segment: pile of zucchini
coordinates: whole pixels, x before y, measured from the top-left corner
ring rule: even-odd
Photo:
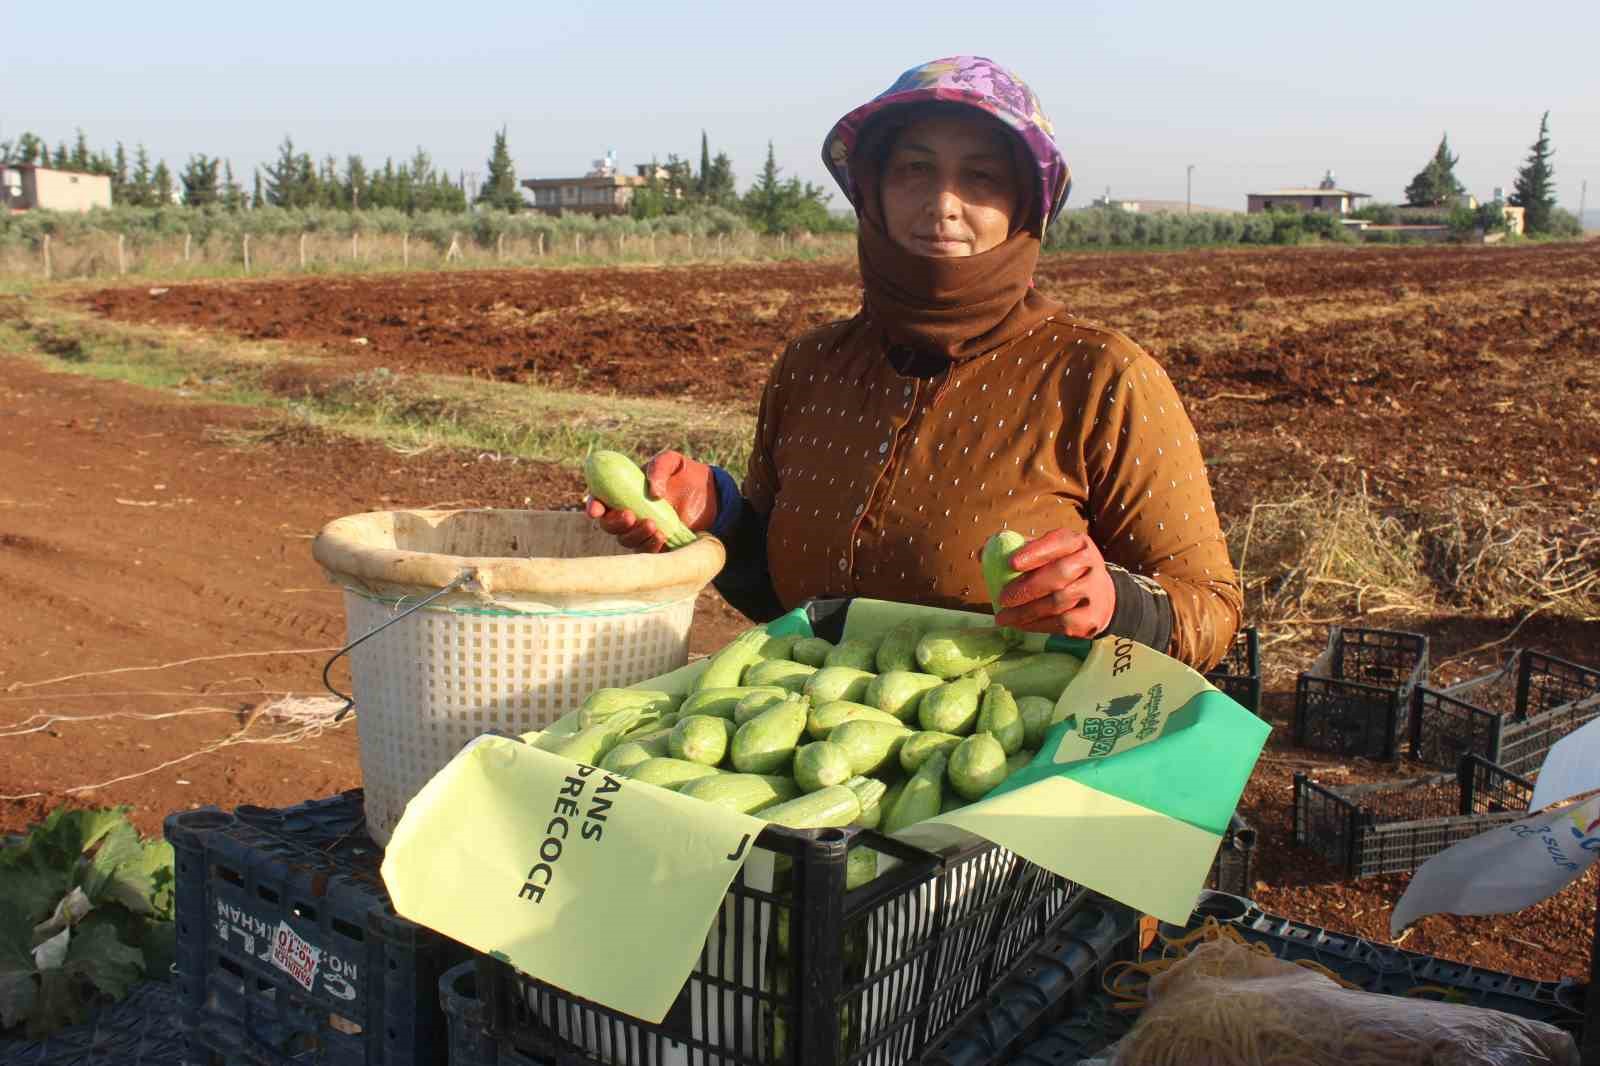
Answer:
[[[847,639],[835,644],[818,637],[770,636],[760,627],[745,632],[713,656],[692,691],[683,696],[642,689],[600,689],[589,696],[580,709],[579,729],[570,736],[547,738],[541,747],[601,768],[796,829],[858,825],[891,833],[982,797],[1032,757],[1057,716],[1056,701],[1079,667],[1076,657],[1054,652],[1023,653],[1020,634],[992,627],[931,628],[908,619],[876,641]],[[876,874],[871,860],[852,855],[849,882],[853,888]]]

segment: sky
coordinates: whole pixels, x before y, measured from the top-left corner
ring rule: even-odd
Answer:
[[[275,1],[269,4],[48,5],[9,1],[0,20],[0,141],[33,129],[54,145],[83,127],[93,148],[143,144],[177,171],[191,152],[227,157],[247,188],[252,167],[272,160],[285,134],[314,156],[408,159],[420,144],[447,172],[483,175],[494,131],[504,126],[519,178],[580,175],[610,147],[625,168],[676,152],[697,163],[701,129],[731,158],[742,189],[762,167],[769,138],[784,172],[833,188],[818,159],[830,123],[920,62],[961,52],[988,56],[1018,72],[1040,96],[1076,178],[1069,208],[1107,192],[1120,199],[1184,200],[1190,165],[1196,205],[1243,209],[1247,192],[1316,183],[1330,167],[1341,186],[1395,202],[1447,132],[1460,178],[1481,199],[1512,182],[1549,109],[1559,203],[1576,210],[1586,177],[1591,211],[1600,201],[1600,3],[1559,0],[1542,4],[1311,2],[1197,4],[1164,0],[1094,3],[809,2],[802,4],[654,2],[469,4]]]

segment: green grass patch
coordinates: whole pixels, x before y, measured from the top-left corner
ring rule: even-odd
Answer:
[[[482,452],[575,466],[592,447],[613,448],[643,459],[663,448],[675,448],[743,476],[755,423],[751,415],[679,401],[550,390],[532,386],[437,375],[401,374],[379,367],[352,373],[330,373],[328,360],[280,343],[233,341],[181,331],[110,322],[33,294],[0,304],[0,353],[30,358],[56,371],[130,383],[200,401],[251,406],[275,416],[261,434],[229,435],[228,442],[241,446],[294,438],[282,429],[305,425],[350,438],[378,441],[404,454],[438,448]]]

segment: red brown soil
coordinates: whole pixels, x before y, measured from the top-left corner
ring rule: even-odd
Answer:
[[[342,605],[309,558],[309,537],[329,518],[362,510],[431,504],[565,507],[580,489],[571,470],[433,452],[405,458],[378,446],[297,434],[234,451],[217,431],[249,427],[260,415],[42,371],[18,359],[0,359],[0,470],[0,590],[17,605],[0,623],[0,794],[45,793],[0,804],[0,829],[19,829],[56,802],[133,803],[141,827],[156,830],[164,813],[202,803],[284,805],[359,783],[353,730],[347,726],[296,746],[240,745],[89,794],[66,788],[148,768],[231,734],[273,689],[315,694],[324,652],[232,659],[46,684],[51,678],[204,656],[337,646],[343,635]],[[1040,284],[1082,314],[1117,324],[1158,355],[1178,380],[1207,446],[1221,511],[1236,517],[1277,485],[1327,461],[1365,471],[1389,499],[1483,485],[1554,507],[1588,503],[1600,472],[1600,244],[1486,249],[1367,249],[1052,257],[1041,270]],[[541,385],[645,395],[694,395],[749,411],[774,351],[800,328],[853,311],[856,287],[849,264],[782,264],[677,270],[425,274],[303,279],[104,290],[83,299],[107,316],[289,341],[334,355],[339,366],[481,375]],[[1347,882],[1289,840],[1290,776],[1299,767],[1341,780],[1382,780],[1394,771],[1293,749],[1285,741],[1294,672],[1309,663],[1321,633],[1267,631],[1265,709],[1275,734],[1241,808],[1261,833],[1253,895],[1273,912],[1387,942],[1386,918],[1404,877]],[[1543,979],[1586,976],[1595,897],[1594,875],[1548,902],[1509,918],[1428,918],[1405,940],[1405,947]],[[1504,618],[1410,619],[1385,614],[1368,623],[1428,631],[1440,681],[1478,671],[1518,644],[1592,662],[1600,659],[1600,624],[1538,618],[1513,634]],[[222,706],[224,714],[150,721],[55,722],[46,731],[7,736],[32,715],[170,711],[193,705]],[[740,620],[709,592],[697,613],[693,650],[718,647]],[[257,720],[248,736],[275,732]]]
[[[1220,504],[1243,503],[1249,469],[1269,465],[1281,475],[1331,462],[1366,471],[1376,492],[1400,498],[1459,483],[1577,504],[1591,499],[1600,461],[1600,241],[1576,244],[1477,248],[1420,247],[1061,255],[1043,261],[1038,284],[1076,314],[1122,328],[1164,362],[1186,396],[1205,437]],[[774,353],[801,329],[850,314],[859,306],[859,283],[848,261],[692,268],[350,276],[108,289],[86,296],[87,305],[115,319],[217,329],[242,336],[309,342],[353,371],[372,368],[490,377],[547,387],[648,396],[694,395],[704,401],[752,411]]]

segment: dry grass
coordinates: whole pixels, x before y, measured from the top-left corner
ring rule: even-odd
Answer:
[[[1256,504],[1244,518],[1229,525],[1228,538],[1245,590],[1247,615],[1277,622],[1311,621],[1351,615],[1471,613],[1511,618],[1546,613],[1588,621],[1600,619],[1600,508],[1592,504],[1564,516],[1543,505],[1511,503],[1488,492],[1454,492],[1422,507],[1400,508],[1387,505],[1370,494],[1365,475],[1318,475],[1287,501]]]
[[[1463,491],[1453,496],[1447,510],[1422,512],[1427,571],[1453,606],[1498,614],[1552,613],[1588,621],[1600,619],[1600,506],[1591,502],[1570,516],[1553,516],[1532,505],[1511,503],[1490,493]]]

